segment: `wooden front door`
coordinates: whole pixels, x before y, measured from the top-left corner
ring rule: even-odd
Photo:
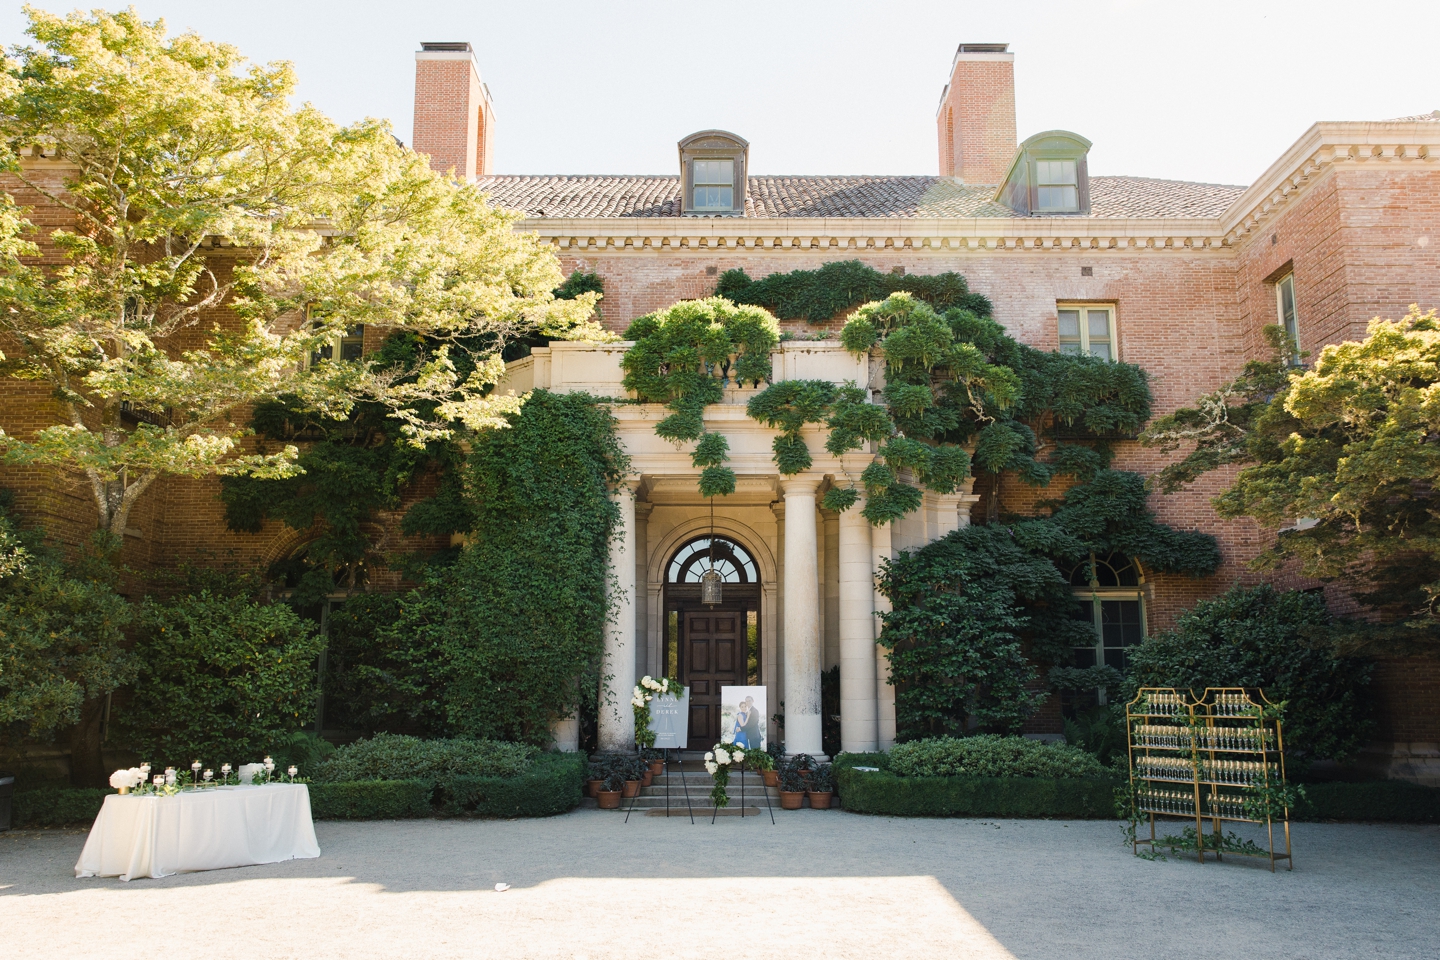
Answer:
[[[707,750],[719,740],[721,686],[741,685],[745,680],[745,612],[741,610],[689,611],[684,613],[685,671],[683,681],[690,689],[689,748],[696,750]]]

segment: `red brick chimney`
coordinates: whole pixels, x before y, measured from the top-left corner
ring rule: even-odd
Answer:
[[[481,79],[471,46],[465,42],[424,42],[416,55],[415,103],[412,145],[415,150],[429,155],[432,168],[441,172],[453,171],[456,177],[468,181],[491,174],[494,115],[489,91]]]
[[[1017,146],[1013,63],[1014,55],[1008,51],[1008,44],[961,44],[954,59],[950,80],[943,92],[937,117],[940,176],[954,176],[966,184],[989,185],[1002,183]]]

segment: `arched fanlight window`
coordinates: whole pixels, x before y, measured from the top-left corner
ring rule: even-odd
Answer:
[[[711,539],[708,535],[686,542],[675,554],[667,567],[667,582],[677,584],[698,584],[706,571],[710,569]],[[759,579],[756,564],[745,549],[733,541],[723,537],[714,537],[714,568],[723,583],[758,583]]]
[[[1105,664],[1123,672],[1128,668],[1128,649],[1142,642],[1145,636],[1144,577],[1139,565],[1123,553],[1113,552],[1103,556],[1094,554],[1071,569],[1069,577],[1076,603],[1074,618],[1094,625],[1095,641],[1093,645],[1075,648],[1075,665],[1085,667]]]
[[[1071,585],[1075,587],[1138,587],[1141,583],[1140,572],[1134,561],[1120,552],[1113,552],[1103,557],[1091,554],[1089,559],[1073,567],[1069,577]]]

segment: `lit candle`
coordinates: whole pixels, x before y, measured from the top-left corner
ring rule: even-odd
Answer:
[[[295,777],[298,771],[297,766],[291,765],[288,769],[288,773],[291,778]]]
[[[209,769],[205,769],[203,773],[203,777],[206,782],[211,781],[213,777],[213,770]]]
[[[222,776],[228,777],[231,772],[232,768],[231,764],[227,763],[222,764],[221,770]]]

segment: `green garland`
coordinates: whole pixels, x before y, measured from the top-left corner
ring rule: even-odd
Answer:
[[[735,490],[735,473],[726,465],[729,445],[723,435],[707,433],[704,423],[704,407],[722,401],[724,386],[732,381],[738,384],[768,382],[772,374],[770,354],[779,341],[779,323],[765,310],[752,306],[738,306],[719,296],[702,300],[682,301],[660,312],[637,318],[626,331],[625,339],[636,341],[622,359],[625,389],[635,392],[641,402],[663,403],[672,412],[655,426],[657,435],[673,442],[698,441],[692,455],[692,465],[702,470],[699,485],[703,497],[727,495]]]

